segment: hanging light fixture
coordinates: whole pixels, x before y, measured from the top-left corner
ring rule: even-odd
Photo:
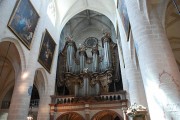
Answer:
[[[30,108],[27,118],[27,120],[33,120],[33,115],[32,106],[30,106]]]
[[[178,4],[176,0],[172,0],[177,10],[179,15],[180,15],[180,9]]]

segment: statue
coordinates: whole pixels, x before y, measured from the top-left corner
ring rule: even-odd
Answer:
[[[84,68],[83,71],[84,73],[88,73],[88,68]]]
[[[141,105],[138,105],[135,103],[129,107],[127,111],[127,115],[134,118],[135,117],[141,117],[146,116],[147,112],[147,108]]]
[[[68,41],[70,41],[68,42],[73,41],[72,38],[73,37],[69,35],[69,36],[65,38],[67,42]]]

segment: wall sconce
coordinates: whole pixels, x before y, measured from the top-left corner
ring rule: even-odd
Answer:
[[[180,15],[180,9],[178,4],[176,0],[172,0],[177,10],[179,15]]]
[[[32,106],[30,106],[30,109],[28,113],[27,120],[33,120],[33,115]]]

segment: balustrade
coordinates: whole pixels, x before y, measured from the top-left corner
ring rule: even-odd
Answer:
[[[126,100],[126,93],[125,91],[121,91],[119,92],[111,92],[107,94],[102,94],[99,96],[90,97],[88,98],[89,97],[85,98],[88,99],[85,101],[88,101],[89,98],[89,100],[91,99],[96,100],[98,102],[104,102],[117,101],[121,101]],[[77,103],[83,100],[80,99],[82,98],[80,98],[73,96],[51,96],[52,102],[52,104],[68,104]]]

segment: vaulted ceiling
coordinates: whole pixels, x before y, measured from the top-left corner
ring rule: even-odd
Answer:
[[[172,48],[172,50],[176,59],[177,63],[179,66],[180,69],[180,15],[178,15],[177,10],[175,8],[174,4],[171,2],[170,1],[167,7],[166,16],[165,25],[168,38]],[[176,0],[178,3],[179,5],[180,3],[180,1]]]
[[[97,38],[98,42],[99,49],[101,49],[101,44],[102,46],[101,39],[102,37],[104,32],[109,32],[113,41],[116,42],[115,28],[114,27],[112,23],[109,18],[108,18],[104,15],[98,12],[90,10],[84,10],[76,15],[70,19],[64,27],[62,32],[61,35],[61,41],[60,45],[65,44],[65,38],[69,36],[72,36],[72,39],[76,42],[76,46],[79,47],[81,47],[78,45],[83,45],[88,38],[93,37]],[[87,48],[87,50],[86,50],[89,57],[91,56],[91,48]],[[61,47],[60,49],[62,49]]]
[[[105,15],[106,16],[111,20],[114,25],[115,25],[116,21],[116,9],[115,0],[57,0],[57,9],[59,22],[60,22],[62,27],[74,16],[79,13],[83,11],[88,9],[89,10],[93,10]]]

